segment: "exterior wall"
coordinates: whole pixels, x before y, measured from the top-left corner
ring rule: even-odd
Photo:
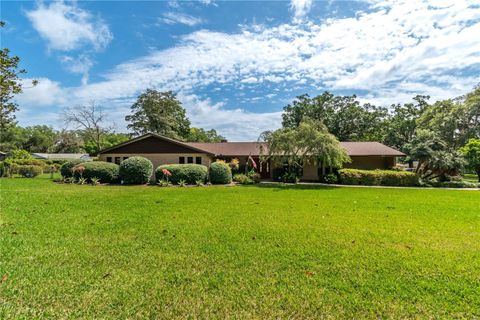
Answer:
[[[313,162],[309,163],[307,163],[303,165],[303,171],[302,180],[311,181],[317,181],[319,180],[318,169],[318,164],[316,164]]]
[[[152,153],[106,153],[98,155],[101,161],[107,161],[107,157],[111,157],[113,162],[115,162],[115,157],[120,157],[121,161],[126,157],[141,156],[146,158],[150,160],[153,164],[154,170],[160,165],[169,164],[179,164],[179,157],[185,157],[187,163],[187,157],[192,157],[195,164],[195,157],[202,157],[202,165],[209,166],[212,160],[208,155],[200,153],[169,153],[171,154],[164,153],[160,153],[156,154]]]
[[[344,168],[361,169],[365,170],[384,169],[388,169],[396,165],[396,158],[392,156],[351,156],[352,163],[344,164]]]
[[[147,137],[147,138],[114,148],[113,150],[106,152],[112,154],[141,154],[139,153],[148,154],[171,154],[192,153],[196,150],[183,145],[164,140],[154,137]]]

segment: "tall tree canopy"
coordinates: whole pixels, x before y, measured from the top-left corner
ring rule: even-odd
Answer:
[[[302,167],[305,162],[321,164],[325,167],[341,168],[345,162],[349,162],[350,160],[346,152],[341,146],[336,137],[329,133],[326,127],[321,121],[304,118],[296,128],[282,128],[272,132],[263,132],[259,140],[266,142],[267,150],[263,150],[264,154],[263,157],[267,157],[278,163],[286,163],[290,169],[295,170]]]
[[[176,97],[174,93],[170,91],[166,92],[161,92],[151,89],[147,89],[146,92],[138,96],[137,100],[131,107],[132,114],[125,117],[125,120],[129,123],[127,127],[133,131],[135,135],[139,135],[151,132],[157,133],[167,137],[183,140],[187,139],[190,133],[190,122],[186,116],[186,112],[181,103]]]
[[[334,135],[341,141],[377,141],[381,140],[384,129],[384,121],[388,114],[387,109],[369,104],[360,104],[355,95],[349,96],[335,96],[327,91],[322,94],[312,98],[307,94],[299,96],[290,104],[285,107],[282,117],[282,125],[286,128],[295,128],[306,118],[320,121],[324,123],[330,133]]]
[[[17,56],[11,56],[9,48],[4,48],[0,50],[0,131],[2,134],[6,127],[14,123],[15,119],[14,113],[18,110],[18,105],[13,101],[14,96],[23,92],[20,75],[27,73],[24,69],[19,69],[20,58]],[[0,21],[0,28],[3,28],[5,24],[3,21]],[[36,85],[38,81],[34,80],[31,84]]]
[[[190,127],[190,132],[187,140],[190,142],[220,142],[225,139],[225,138],[217,133],[215,129],[206,130],[202,128],[198,128],[192,127],[191,129]]]

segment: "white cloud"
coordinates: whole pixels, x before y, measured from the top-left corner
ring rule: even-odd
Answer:
[[[313,2],[313,0],[291,0],[290,3],[290,7],[294,12],[294,21],[299,22],[303,20],[310,10]]]
[[[69,89],[69,97],[75,101],[116,101],[112,105],[126,109],[127,102],[147,87],[181,92],[187,111],[193,122],[207,128],[214,127],[231,139],[255,138],[263,129],[274,128],[280,124],[280,113],[268,113],[259,109],[255,114],[236,107],[235,102],[222,105],[199,99],[194,93],[208,86],[219,87],[229,85],[240,91],[247,82],[249,90],[254,83],[272,85],[272,92],[284,95],[294,88],[309,90],[313,87],[319,90],[327,89],[364,90],[369,93],[359,96],[365,100],[386,104],[408,101],[416,94],[427,94],[432,96],[432,100],[453,97],[468,91],[477,83],[480,70],[480,43],[477,39],[480,32],[480,8],[471,1],[457,1],[441,6],[425,1],[391,1],[383,3],[375,2],[373,10],[348,18],[331,18],[321,24],[310,22],[300,25],[285,24],[272,27],[243,28],[236,33],[226,33],[203,30],[194,32],[181,38],[176,46],[163,50],[155,51],[146,56],[120,64],[103,76],[105,80]],[[472,76],[465,75],[467,68]]]
[[[162,18],[158,19],[162,22],[168,24],[184,24],[190,26],[194,26],[203,22],[203,20],[201,19],[187,14],[175,12],[168,12],[163,14]]]
[[[61,62],[65,67],[69,71],[73,73],[80,74],[82,75],[82,85],[86,85],[88,83],[89,73],[90,68],[93,66],[93,62],[88,55],[82,54],[76,57],[68,56],[61,56]]]
[[[32,85],[32,79],[26,78],[28,79],[23,79],[23,93],[19,95],[16,99],[21,107],[24,106],[38,108],[64,103],[66,101],[66,97],[65,92],[58,82],[53,81],[47,78],[38,78],[38,84],[35,86]]]
[[[43,3],[39,3],[37,8],[26,13],[26,14],[39,34],[48,41],[48,45],[50,49],[55,50],[68,51],[78,49],[84,46],[90,46],[96,50],[102,49],[111,41],[113,37],[107,25],[101,19],[78,7],[74,1],[67,4],[63,2],[53,2],[48,5]]]

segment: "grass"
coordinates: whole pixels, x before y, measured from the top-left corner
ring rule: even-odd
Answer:
[[[55,184],[45,177],[33,179],[0,179],[0,318],[199,318],[475,318],[480,316],[480,192],[474,191],[399,189],[276,187],[207,187],[179,188],[66,185]]]

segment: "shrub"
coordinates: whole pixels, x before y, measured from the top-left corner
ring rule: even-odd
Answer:
[[[43,173],[42,167],[41,166],[31,165],[21,165],[17,167],[17,172],[24,177],[29,178],[33,178]]]
[[[475,183],[464,181],[446,181],[442,182],[438,181],[430,181],[429,184],[430,186],[444,188],[480,188],[480,183]]]
[[[254,184],[255,182],[248,176],[244,174],[235,174],[233,177],[233,181],[237,182],[238,183],[247,185],[248,184]]]
[[[207,178],[208,169],[205,165],[191,164],[171,164],[169,165],[161,165],[156,169],[155,174],[157,181],[163,180],[167,180],[162,171],[164,169],[168,170],[172,176],[168,177],[168,181],[174,184],[179,184],[180,180],[184,180],[186,184],[197,184],[197,181],[205,182]]]
[[[231,183],[232,179],[232,177],[231,168],[226,163],[222,162],[215,162],[210,165],[210,182],[213,184],[227,184]]]
[[[66,162],[61,166],[60,171],[61,175],[65,178],[70,177],[74,176],[73,175],[72,169],[77,165],[84,162],[84,160],[78,159],[73,159],[71,160]]]
[[[403,171],[381,170],[368,170],[346,169],[339,169],[340,183],[348,185],[375,185],[398,186],[414,186],[419,184],[419,177],[415,174],[411,172]]]
[[[137,156],[133,156],[121,162],[119,169],[119,176],[121,181],[126,184],[144,184],[148,182],[151,175],[153,171],[153,166],[151,161],[143,157]]]
[[[261,179],[261,175],[258,173],[252,170],[248,173],[248,177],[256,183],[259,183]]]
[[[32,157],[28,151],[20,149],[15,149],[10,152],[10,156],[8,157],[15,159],[32,159]]]
[[[97,178],[100,182],[104,183],[108,183],[117,182],[119,177],[119,166],[113,163],[105,162],[97,161],[99,162],[85,162],[80,164],[84,167],[83,173],[76,172],[74,176],[77,179],[81,177],[85,178],[90,181],[92,181],[92,178]]]
[[[324,181],[324,182],[330,184],[334,184],[338,182],[338,178],[336,174],[334,173],[329,173],[323,177]]]

